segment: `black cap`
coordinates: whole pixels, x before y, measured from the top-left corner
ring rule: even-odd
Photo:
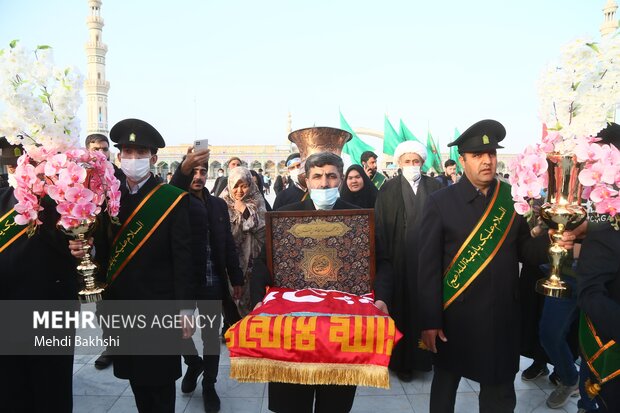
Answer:
[[[125,119],[115,124],[110,131],[110,139],[117,144],[113,145],[118,148],[125,145],[132,145],[146,147],[156,149],[165,147],[165,141],[159,132],[151,125],[144,121],[137,119]]]
[[[491,151],[502,147],[497,143],[504,139],[506,135],[506,131],[503,125],[496,120],[486,119],[478,122],[472,125],[455,140],[447,145],[449,147],[454,146],[458,146],[459,153],[478,153]]]
[[[620,150],[620,125],[616,124],[617,123],[610,122],[607,127],[601,130],[597,135],[601,140],[597,143],[604,144],[609,144],[613,145]]]
[[[9,143],[5,137],[0,137],[0,155],[1,165],[17,165],[17,159],[24,153],[23,149],[21,145],[14,145]]]

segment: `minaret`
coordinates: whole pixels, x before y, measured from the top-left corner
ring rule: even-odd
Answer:
[[[602,38],[603,37],[610,35],[616,32],[619,26],[615,16],[618,6],[614,0],[608,0],[603,10],[604,14],[604,21],[602,24],[600,30]]]
[[[105,58],[107,51],[107,47],[102,41],[102,30],[104,22],[100,14],[101,4],[101,0],[88,0],[90,10],[90,14],[87,20],[87,25],[89,32],[89,39],[85,46],[87,57],[87,76],[85,82],[85,88],[87,104],[87,134],[98,133],[108,136],[108,124],[107,95],[109,88],[109,83],[105,78]]]
[[[292,131],[292,116],[290,110],[288,113],[287,134],[287,137]]]

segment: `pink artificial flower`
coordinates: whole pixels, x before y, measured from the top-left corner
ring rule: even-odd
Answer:
[[[75,205],[69,202],[59,202],[56,207],[56,211],[62,216],[67,216],[71,215],[71,212],[74,206]]]
[[[67,186],[71,186],[71,185],[84,182],[87,176],[87,172],[86,169],[76,164],[77,163],[68,162],[66,168],[62,169],[59,174],[59,182]]]
[[[528,202],[516,202],[514,205],[515,210],[518,214],[523,215],[527,214],[531,209],[531,208]]]
[[[67,154],[57,154],[49,158],[45,163],[44,172],[46,176],[53,176],[57,175],[62,168],[66,165],[67,159]]]
[[[588,187],[593,186],[599,182],[600,182],[602,174],[602,166],[598,163],[594,163],[596,164],[586,165],[579,174],[578,177],[579,181],[583,186]]]
[[[66,190],[65,197],[67,201],[77,204],[82,205],[91,202],[93,198],[94,194],[93,192],[86,188],[78,187],[71,187]]]
[[[76,219],[70,216],[66,215],[61,215],[60,222],[60,223],[66,230],[79,226],[80,222]]]
[[[590,198],[593,202],[598,203],[616,196],[619,192],[605,185],[598,185],[590,192]]]
[[[74,204],[71,212],[72,216],[79,220],[88,219],[94,217],[96,209],[96,205],[92,203],[87,203],[83,204]]]
[[[26,187],[31,187],[34,183],[38,179],[35,172],[35,167],[28,163],[24,163],[24,164],[17,166],[15,172],[15,178],[18,184],[18,185]]]
[[[47,185],[46,190],[47,188],[47,193],[53,200],[57,202],[61,202],[65,200],[65,192],[67,189],[67,187],[63,185],[58,184],[54,185],[50,184],[51,185]]]
[[[543,152],[548,153],[555,152],[555,144],[562,141],[563,139],[559,131],[549,131],[547,135],[542,139],[542,143],[540,144],[540,148]]]

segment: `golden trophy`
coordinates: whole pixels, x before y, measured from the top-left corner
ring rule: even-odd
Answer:
[[[82,278],[85,287],[78,293],[80,303],[90,303],[97,302],[102,300],[102,294],[104,290],[104,286],[94,279],[98,266],[91,260],[90,251],[91,247],[87,242],[94,231],[96,227],[96,216],[89,219],[81,220],[79,225],[67,229],[58,224],[57,228],[67,235],[72,236],[75,240],[82,241],[84,254],[77,268],[79,274]]]
[[[310,155],[321,152],[330,152],[340,156],[343,146],[353,137],[350,133],[344,130],[330,127],[312,127],[294,131],[289,134],[288,139],[296,145],[300,153],[301,165],[301,169],[299,177],[299,184],[305,187],[305,177],[304,166],[306,158]]]
[[[586,219],[587,214],[585,209],[581,204],[581,197],[582,187],[578,180],[578,176],[583,164],[578,162],[576,156],[572,155],[565,156],[555,153],[547,154],[548,168],[548,192],[545,204],[542,205],[540,215],[543,221],[551,228],[556,230],[552,237],[552,243],[548,250],[551,268],[549,277],[538,280],[536,287],[537,292],[546,296],[561,298],[570,296],[570,288],[560,277],[562,263],[568,253],[566,249],[558,244],[564,231],[575,229]]]

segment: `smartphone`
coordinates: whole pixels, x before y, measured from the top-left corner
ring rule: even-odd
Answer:
[[[203,139],[199,140],[196,140],[194,143],[194,150],[196,151],[206,149],[208,149],[208,139]]]

